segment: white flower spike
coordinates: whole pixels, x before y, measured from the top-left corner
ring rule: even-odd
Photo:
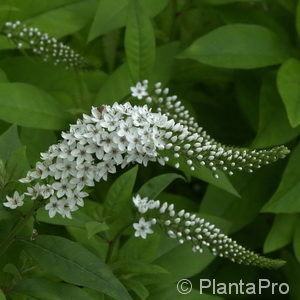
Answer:
[[[71,218],[71,214],[84,204],[83,198],[87,197],[86,187],[92,187],[101,180],[107,180],[108,175],[117,172],[117,167],[123,168],[131,164],[140,164],[147,166],[149,162],[155,162],[164,165],[172,159],[176,168],[185,163],[193,172],[196,167],[207,166],[217,178],[219,170],[226,172],[230,175],[236,170],[251,170],[286,156],[288,152],[287,147],[281,146],[266,150],[255,150],[239,149],[222,145],[211,138],[201,129],[180,103],[175,96],[167,96],[169,89],[162,89],[162,93],[166,98],[155,96],[161,89],[161,84],[155,84],[156,92],[151,101],[152,108],[146,105],[142,106],[133,106],[129,103],[120,104],[116,103],[110,106],[93,107],[90,115],[83,114],[83,119],[79,119],[76,124],[70,125],[70,130],[62,133],[62,140],[58,143],[50,146],[47,152],[41,154],[41,162],[37,162],[35,169],[29,172],[20,182],[31,185],[25,194],[34,200],[38,198],[46,200],[45,207],[49,212],[50,217],[59,214],[64,217]],[[140,213],[146,213],[150,204],[151,209],[158,207],[161,203],[137,198],[136,202],[141,203],[139,207]],[[143,80],[133,91],[133,95],[137,92],[147,94],[148,82]],[[23,198],[18,201],[16,196],[4,204],[8,207],[13,208],[23,205]],[[162,205],[160,209],[161,213],[167,211],[172,218],[174,213],[173,209]]]
[[[186,243],[190,243],[193,252],[198,252],[202,253],[205,247],[209,249],[214,256],[225,257],[236,263],[267,268],[277,268],[283,265],[284,261],[276,259],[270,259],[259,255],[241,246],[235,241],[223,233],[212,224],[204,219],[183,210],[176,212],[173,204],[163,203],[161,206],[159,201],[149,200],[143,197],[142,201],[137,201],[142,198],[138,195],[133,198],[133,202],[139,213],[143,215],[138,222],[133,224],[135,231],[135,237],[147,238],[147,234],[154,233],[150,225],[158,224],[162,229],[170,238],[175,239],[181,244]],[[150,221],[146,221],[147,215]]]

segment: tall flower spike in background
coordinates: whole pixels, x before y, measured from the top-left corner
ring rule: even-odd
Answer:
[[[236,171],[242,171],[251,172],[255,169],[273,162],[285,157],[290,151],[284,146],[278,146],[270,149],[254,150],[234,147],[221,144],[209,136],[199,125],[195,119],[178,99],[176,95],[169,95],[169,88],[163,88],[160,82],[156,83],[151,90],[148,85],[148,81],[138,82],[136,86],[131,87],[131,96],[137,99],[144,101],[155,110],[163,113],[170,118],[174,119],[175,122],[184,125],[187,135],[174,136],[171,131],[169,134],[171,142],[165,146],[168,153],[172,152],[175,159],[183,158],[183,162],[189,166],[193,172],[195,169],[195,165],[205,166],[212,170],[216,178],[220,177],[217,172],[219,170],[231,175]],[[178,160],[174,165],[177,169],[181,164]]]
[[[19,21],[15,22],[6,22],[3,28],[0,33],[5,35],[9,39],[13,41],[19,49],[27,47],[32,50],[34,54],[41,56],[44,61],[53,61],[53,65],[61,65],[68,69],[88,69],[92,68],[84,57],[77,53],[68,46],[59,41],[55,38],[50,36],[46,33],[40,32],[38,28],[26,26]]]
[[[285,264],[284,260],[276,259],[270,259],[259,255],[237,244],[237,242],[221,232],[215,225],[208,222],[204,219],[183,210],[176,212],[174,208],[174,204],[162,203],[158,200],[150,200],[146,197],[142,198],[138,195],[133,198],[133,202],[138,211],[142,216],[137,223],[133,224],[136,237],[147,238],[147,235],[154,233],[152,226],[156,224],[171,238],[177,240],[179,244],[190,243],[193,252],[198,252],[202,253],[204,247],[208,248],[214,256],[224,257],[229,259],[233,262],[240,264],[251,265],[264,268],[278,268]]]

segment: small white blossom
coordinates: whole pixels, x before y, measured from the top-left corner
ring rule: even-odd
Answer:
[[[20,194],[16,191],[15,191],[12,197],[8,196],[6,196],[7,202],[4,202],[3,204],[4,206],[12,209],[16,209],[18,206],[22,206],[24,204],[23,199],[24,199],[24,195],[18,195]]]
[[[56,214],[60,212],[59,201],[55,196],[52,196],[50,199],[48,204],[46,204],[45,209],[48,210],[49,216],[51,218],[53,218]]]
[[[148,96],[147,87],[147,85],[143,85],[143,84],[139,82],[135,85],[137,86],[131,87],[131,94],[134,98],[135,97],[139,99],[142,99],[147,96]]]
[[[150,221],[151,222],[144,221],[146,220],[142,217],[139,221],[138,223],[134,223],[133,226],[135,230],[135,236],[138,237],[140,236],[141,237],[146,240],[147,234],[152,234],[153,232],[153,230],[151,228],[152,222]]]

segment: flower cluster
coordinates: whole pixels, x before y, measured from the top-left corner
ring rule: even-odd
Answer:
[[[253,172],[253,169],[266,165],[284,157],[290,152],[285,146],[280,146],[269,149],[253,150],[233,147],[221,144],[212,138],[200,127],[195,119],[178,99],[176,95],[169,95],[169,88],[162,88],[160,81],[156,83],[153,88],[149,88],[147,79],[142,82],[138,82],[136,86],[131,87],[131,95],[138,100],[143,100],[156,111],[162,112],[167,116],[172,118],[175,122],[185,126],[187,134],[182,138],[173,137],[167,149],[171,150],[174,157],[174,165],[177,169],[180,165],[179,158],[194,171],[196,166],[206,166],[213,172],[215,177],[218,178],[218,170],[231,175],[236,171],[242,171]],[[153,90],[152,94],[149,90]]]
[[[182,210],[176,212],[174,208],[174,204],[170,204],[166,202],[162,203],[158,200],[150,200],[146,197],[142,199],[139,194],[133,198],[133,202],[138,211],[142,216],[137,223],[132,224],[135,230],[135,237],[147,238],[147,234],[152,234],[153,230],[150,226],[157,224],[170,238],[175,239],[181,244],[187,242],[191,243],[193,252],[203,252],[203,248],[206,247],[211,251],[213,255],[227,258],[234,262],[241,264],[270,268],[279,268],[284,262],[281,260],[276,260],[267,258],[259,255],[243,247],[226,235],[220,232],[220,229],[216,228],[215,225],[196,215]],[[148,221],[144,218],[148,217]]]
[[[38,162],[33,171],[29,171],[26,177],[19,181],[30,184],[25,195],[34,200],[38,198],[48,201],[45,206],[51,218],[57,213],[64,217],[71,218],[71,213],[84,205],[83,198],[88,196],[87,187],[91,187],[102,179],[106,180],[109,173],[116,173],[116,166],[123,168],[130,164],[138,163],[147,166],[148,162],[157,162],[162,165],[174,158],[177,159],[181,158],[194,171],[197,163],[201,166],[207,166],[217,175],[217,168],[230,173],[235,169],[241,170],[246,169],[250,171],[254,168],[285,156],[288,151],[285,147],[277,147],[270,150],[240,150],[221,145],[217,143],[198,128],[189,116],[187,111],[183,111],[186,118],[181,116],[176,110],[179,102],[172,103],[176,100],[174,96],[169,97],[165,105],[159,98],[147,96],[149,105],[154,101],[162,102],[155,113],[147,105],[141,106],[133,106],[129,103],[121,104],[116,103],[112,106],[93,107],[90,115],[83,114],[83,119],[79,119],[76,124],[70,126],[70,131],[62,133],[62,140],[51,146],[47,152],[41,154],[42,161]],[[142,98],[147,94],[148,82],[145,81],[130,89],[137,98]],[[5,205],[13,209],[19,206],[13,203],[23,204],[23,195],[14,195],[14,201],[9,198]],[[156,94],[161,93],[160,85],[156,84]],[[179,162],[175,162],[175,167],[179,168]],[[167,94],[168,90],[164,89],[162,93]],[[174,109],[174,116],[169,112]],[[161,106],[166,113],[162,113]]]
[[[26,177],[20,180],[23,183],[31,183],[25,194],[34,200],[38,198],[49,200],[45,207],[49,212],[51,218],[57,213],[65,217],[71,218],[71,213],[84,205],[83,198],[89,196],[85,191],[85,187],[91,187],[102,179],[106,180],[109,173],[115,173],[117,165],[123,168],[132,163],[138,163],[147,166],[149,161],[155,161],[163,165],[169,159],[160,155],[159,151],[164,149],[170,132],[175,131],[182,134],[184,128],[160,113],[154,113],[146,106],[133,106],[128,103],[121,105],[116,103],[112,106],[93,107],[90,115],[84,115],[83,119],[79,119],[76,124],[70,126],[70,132],[62,132],[62,140],[57,144],[52,145],[47,152],[41,154],[42,162],[37,162],[35,170],[28,172]],[[9,205],[10,201],[4,204],[12,209],[17,207]]]
[[[60,42],[54,37],[50,37],[47,33],[43,33],[38,30],[38,28],[30,27],[23,24],[19,21],[14,22],[5,22],[3,32],[6,36],[6,37],[14,42],[18,48],[30,47],[34,53],[41,56],[44,61],[52,60],[55,66],[59,64],[64,65],[66,69],[88,69],[89,66],[86,60],[68,46]]]

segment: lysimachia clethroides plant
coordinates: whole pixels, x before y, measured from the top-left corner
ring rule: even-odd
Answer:
[[[70,125],[69,131],[61,133],[61,139],[57,144],[51,145],[47,152],[41,154],[41,161],[37,162],[35,168],[19,181],[27,185],[27,191],[21,195],[16,191],[2,204],[7,207],[13,209],[23,205],[25,197],[35,201],[35,207],[44,206],[51,218],[57,214],[67,218],[72,218],[72,213],[84,205],[84,198],[88,196],[88,189],[94,186],[96,182],[107,179],[108,175],[133,164],[141,164],[145,166],[150,162],[157,163],[161,165],[170,164],[177,168],[183,163],[193,171],[198,167],[210,168],[213,177],[218,178],[221,172],[231,175],[236,171],[252,172],[256,169],[285,157],[290,151],[283,145],[271,149],[253,150],[230,147],[217,142],[202,129],[177,97],[169,94],[169,89],[162,87],[161,83],[157,83],[150,87],[149,82],[145,80],[131,87],[131,95],[134,101],[140,101],[141,105],[133,105],[129,102],[91,108],[91,114],[86,114],[74,124]],[[133,225],[137,237],[146,238],[148,234],[152,234],[154,226],[159,226],[170,238],[175,239],[180,243],[190,243],[193,252],[202,252],[205,246],[215,255],[228,258],[234,262],[262,267],[273,268],[280,267],[284,262],[280,260],[266,258],[252,252],[239,245],[212,224],[194,214],[182,210],[177,212],[174,205],[136,195],[133,199],[132,205],[137,211],[138,219]],[[6,23],[6,34],[9,38],[29,41],[36,53],[47,59],[65,54],[65,60],[55,60],[55,63],[63,63],[68,67],[82,68],[86,63],[71,50],[35,30],[17,23]]]

